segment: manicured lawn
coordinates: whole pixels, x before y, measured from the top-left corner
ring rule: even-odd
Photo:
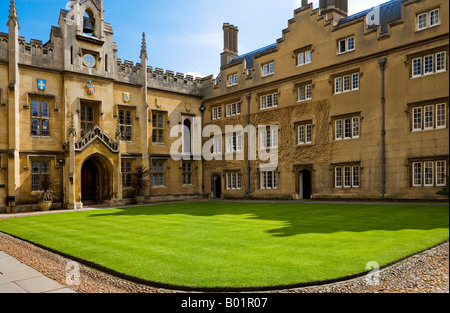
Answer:
[[[180,286],[201,287],[262,287],[304,283],[334,279],[365,272],[367,262],[376,261],[382,266],[442,242],[449,238],[449,206],[392,205],[285,204],[267,203],[185,203],[131,208],[62,213],[4,220],[0,221],[0,231],[13,235],[72,256],[92,262],[124,274],[154,282]]]

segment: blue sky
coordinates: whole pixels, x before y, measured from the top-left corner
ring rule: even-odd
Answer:
[[[139,63],[139,56],[142,33],[146,32],[149,55],[148,65],[177,72],[201,75],[218,74],[220,64],[220,54],[223,49],[223,40],[222,26],[225,21],[239,27],[239,53],[242,54],[276,42],[281,37],[283,29],[287,27],[287,21],[293,17],[293,11],[300,6],[302,0],[229,0],[225,1],[191,0],[104,0],[105,21],[111,23],[114,31],[114,40],[118,46],[118,58]],[[31,38],[41,40],[45,43],[49,40],[50,26],[57,25],[60,9],[66,8],[68,0],[16,0],[21,35],[28,43]],[[388,1],[389,0],[349,0],[349,14],[353,14]],[[6,24],[8,17],[10,0],[0,0],[0,32],[8,32]],[[318,1],[311,1],[316,8]]]

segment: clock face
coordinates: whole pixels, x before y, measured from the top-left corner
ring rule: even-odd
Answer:
[[[96,61],[94,56],[90,54],[85,54],[83,57],[83,64],[87,67],[91,68],[95,67]]]

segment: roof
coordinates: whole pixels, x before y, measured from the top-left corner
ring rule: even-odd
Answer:
[[[261,54],[274,50],[277,48],[277,44],[275,43],[253,51],[248,53],[241,56],[236,57],[231,60],[229,64],[239,63],[243,60],[247,61],[246,62],[246,68],[249,69],[253,67],[254,58],[258,55]]]
[[[343,18],[338,22],[338,26],[340,26],[355,20],[365,17],[376,8],[379,8],[380,16],[380,24],[381,28],[380,32],[385,34],[388,30],[388,24],[396,20],[401,19],[401,3],[407,0],[392,0],[375,7],[362,11],[347,17]],[[244,60],[246,61],[246,68],[253,68],[254,58],[261,54],[275,50],[277,49],[277,44],[275,43],[234,58],[230,61],[229,65],[238,63]],[[375,24],[373,25],[369,25],[369,28],[374,28],[380,25]]]
[[[339,26],[366,16],[375,9],[379,7],[380,20],[380,24],[369,25],[369,28],[375,28],[381,25],[380,33],[386,33],[388,30],[388,24],[396,20],[401,19],[401,3],[407,0],[392,0],[382,4],[378,6],[355,14],[339,20],[338,26]]]

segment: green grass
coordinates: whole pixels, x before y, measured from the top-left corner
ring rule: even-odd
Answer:
[[[78,212],[71,212],[11,219],[0,221],[0,231],[102,266],[127,275],[158,283],[202,288],[217,287],[239,288],[246,287],[265,287],[305,283],[335,279],[366,272],[366,264],[371,261],[378,262],[382,266],[440,243],[449,238],[449,208],[445,205],[349,205],[327,204],[227,203],[205,203],[201,202]]]

